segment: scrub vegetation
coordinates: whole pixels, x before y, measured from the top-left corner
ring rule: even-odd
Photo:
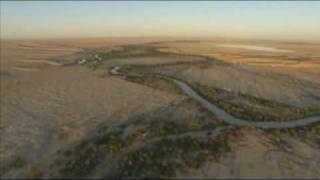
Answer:
[[[160,175],[165,177],[173,175],[176,170],[174,166],[177,168],[181,166],[170,161],[175,161],[164,158],[169,157],[174,158],[178,156],[184,156],[181,165],[192,164],[190,160],[197,160],[200,164],[202,159],[213,154],[216,156],[228,149],[226,138],[228,136],[218,136],[221,138],[210,137],[212,131],[219,127],[226,126],[224,123],[205,111],[198,105],[187,99],[176,107],[174,105],[151,112],[147,114],[142,114],[137,116],[125,123],[110,127],[103,128],[95,131],[91,137],[71,147],[57,152],[58,158],[52,163],[51,167],[54,173],[50,176],[57,177],[71,177],[88,176],[92,173],[102,164],[109,161],[118,164],[116,170],[112,170],[108,176],[114,176],[137,177],[142,170],[148,167],[146,174],[140,174],[144,177],[159,177]],[[194,108],[190,114],[183,114],[188,108]],[[203,148],[201,153],[196,151]],[[163,160],[162,163],[157,161]],[[164,174],[160,173],[165,170]]]
[[[1,80],[1,117],[0,176],[6,178],[69,178],[187,178],[249,178],[282,177],[287,178],[320,177],[320,136],[320,126],[319,122],[296,128],[265,129],[261,126],[254,127],[254,123],[242,125],[229,123],[220,115],[186,92],[175,80],[185,83],[204,99],[234,117],[251,122],[274,122],[276,126],[281,123],[311,116],[316,117],[320,116],[319,98],[319,79],[317,45],[278,44],[280,49],[293,49],[290,54],[271,52],[256,52],[252,50],[224,49],[218,41],[185,40],[175,41],[141,40],[126,42],[101,43],[70,41],[63,46],[76,48],[58,48],[63,42],[25,42],[4,44],[4,52],[1,56],[0,76]],[[307,47],[306,52],[311,53],[308,59],[303,47],[301,53],[298,46]],[[267,46],[274,44],[265,42]]]

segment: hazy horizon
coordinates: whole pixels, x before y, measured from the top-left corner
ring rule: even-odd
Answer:
[[[0,139],[0,178],[8,179],[23,178],[37,179],[70,178],[111,178],[208,179],[266,179],[270,178],[297,179],[320,179],[320,2],[292,1],[203,1],[118,1],[111,0],[80,1],[0,1]]]
[[[1,1],[1,39],[26,39],[49,38],[62,38],[133,37],[213,37],[256,39],[264,39],[320,41],[320,24],[318,20],[320,16],[320,2],[236,2],[133,2],[65,2],[61,1],[47,2],[20,2],[16,1],[12,2]]]

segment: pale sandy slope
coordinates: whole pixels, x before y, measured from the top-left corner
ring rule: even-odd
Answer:
[[[28,71],[26,72],[34,71],[45,68],[48,64],[51,65],[56,65],[55,61],[61,59],[67,59],[73,58],[75,53],[79,52],[85,49],[96,48],[102,48],[114,46],[141,43],[156,42],[162,40],[168,40],[168,38],[164,38],[152,37],[148,38],[136,37],[122,37],[117,38],[86,38],[64,39],[45,39],[23,40],[1,40],[1,56],[0,60],[1,66],[1,73],[9,71],[15,72],[18,71]],[[174,40],[174,38],[170,38],[170,40]]]
[[[319,146],[309,141],[307,141],[303,138],[283,137],[285,145],[281,144],[287,148],[280,148],[274,145],[265,133],[259,130],[251,128],[244,128],[236,141],[231,143],[231,152],[227,153],[219,162],[207,162],[204,166],[199,169],[191,171],[187,174],[182,173],[178,173],[179,178],[187,177],[190,178],[245,178],[243,179],[251,178],[259,178],[276,179],[287,178],[318,179],[320,176],[320,159]]]
[[[82,49],[72,45],[82,46],[78,41],[53,41],[45,42],[33,41],[1,42],[1,89],[0,105],[1,109],[1,128],[0,135],[1,139],[0,156],[0,162],[10,163],[11,159],[17,157],[26,162],[25,166],[34,166],[38,168],[48,164],[54,157],[50,154],[63,145],[80,139],[97,126],[118,123],[127,119],[132,116],[180,101],[183,97],[168,94],[117,78],[102,77],[85,67],[66,67],[58,66],[53,60],[60,57],[71,56]]]
[[[319,107],[320,101],[320,84],[314,83],[298,77],[279,73],[263,67],[258,67],[250,65],[226,65],[215,64],[208,66],[186,66],[164,67],[158,70],[158,72],[178,77],[187,81],[195,81],[202,84],[224,89],[234,92],[238,92],[262,98],[295,106],[304,108],[309,107]]]
[[[235,40],[217,39],[219,40],[166,42],[158,45],[162,51],[198,55],[214,58],[232,64],[228,66],[216,65],[201,68],[195,67],[185,67],[180,69],[174,68],[170,73],[175,74],[184,79],[197,81],[207,85],[214,86],[231,90],[235,92],[239,92],[280,102],[301,107],[319,107],[320,101],[320,43],[314,43],[289,42],[271,41]],[[221,45],[238,46],[257,46],[272,49],[285,49],[285,52],[273,52],[249,49],[221,47]]]
[[[72,54],[83,48],[108,45],[105,41],[92,40],[80,41],[86,45],[82,46],[79,40],[58,41],[42,42],[41,47],[37,42],[17,44],[1,49],[1,96],[0,100],[1,112],[1,128],[0,135],[1,139],[0,162],[8,162],[13,157],[17,156],[26,161],[26,166],[36,167],[40,170],[54,159],[53,151],[64,145],[82,138],[97,126],[114,124],[126,120],[131,116],[156,109],[163,106],[167,106],[171,103],[178,103],[185,97],[153,89],[140,85],[128,82],[120,78],[114,77],[100,77],[92,71],[83,67],[62,67],[48,62],[53,58]],[[319,155],[313,152],[318,152],[317,148],[311,149],[305,144],[296,146],[298,153],[292,158],[290,153],[272,155],[273,158],[265,158],[265,152],[273,150],[273,146],[263,146],[265,135],[248,131],[241,142],[234,147],[234,154],[228,156],[221,166],[228,165],[220,169],[216,166],[210,165],[211,169],[207,169],[199,176],[236,177],[260,177],[264,176],[299,177],[319,177],[319,169],[315,164],[319,164]],[[174,68],[174,72],[189,80],[198,80],[203,83],[225,88],[230,88],[255,95],[303,106],[307,104],[313,105],[318,103],[317,99],[304,96],[306,92],[318,95],[318,85],[306,86],[300,82],[279,75],[272,75],[260,69],[244,68],[235,68],[224,66],[214,66],[201,69],[197,67],[185,68]],[[308,165],[302,167],[290,163],[298,161],[301,156],[310,161],[302,161]],[[283,157],[292,159],[283,160],[284,164],[289,163],[289,165],[275,166],[282,162]],[[113,43],[118,44],[125,43],[125,41],[118,42],[114,39]],[[138,42],[132,39],[131,43]],[[144,58],[141,62],[147,61]],[[24,171],[19,175],[24,175]]]
[[[116,78],[101,78],[94,74],[90,70],[83,68],[61,68],[49,68],[44,71],[39,71],[28,74],[24,76],[6,78],[1,80],[1,143],[1,159],[5,160],[10,157],[18,156],[27,161],[29,165],[35,164],[41,162],[42,158],[51,158],[48,153],[64,144],[82,138],[89,131],[100,125],[109,125],[123,121],[129,117],[167,105],[172,102],[178,102],[182,97],[162,93],[162,92]]]

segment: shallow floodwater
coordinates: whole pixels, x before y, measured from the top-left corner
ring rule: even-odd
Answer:
[[[270,47],[260,46],[254,45],[250,45],[234,44],[219,44],[216,46],[230,48],[235,48],[251,50],[261,51],[272,52],[287,53],[294,52],[293,50],[285,49],[281,49]]]

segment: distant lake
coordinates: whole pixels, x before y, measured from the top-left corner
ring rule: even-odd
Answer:
[[[251,50],[261,51],[274,52],[285,53],[289,53],[294,52],[293,50],[285,49],[281,49],[269,47],[253,45],[249,45],[233,44],[218,44],[217,46],[221,47],[234,48],[244,49]]]

